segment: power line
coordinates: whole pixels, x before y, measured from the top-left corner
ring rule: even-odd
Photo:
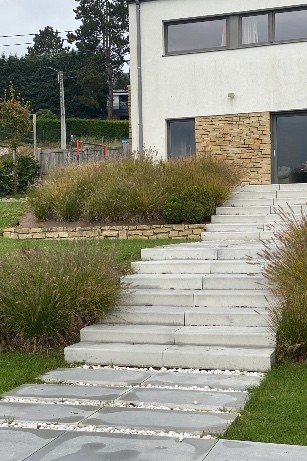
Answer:
[[[27,34],[22,34],[4,35],[0,35],[0,38],[5,38],[18,37],[35,36],[40,34],[38,33],[31,33]],[[74,31],[69,30],[65,31],[54,31],[59,34],[64,33],[71,33]]]

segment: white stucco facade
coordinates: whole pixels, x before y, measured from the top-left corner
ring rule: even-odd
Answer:
[[[257,112],[271,112],[307,109],[307,42],[268,45],[230,50],[203,52],[170,56],[164,56],[163,21],[266,9],[302,5],[302,1],[279,0],[156,0],[140,2],[141,18],[143,135],[144,146],[156,149],[162,157],[166,157],[167,145],[166,120],[201,116]],[[136,36],[136,4],[130,4],[131,78],[132,95],[131,99],[132,137],[133,149],[139,149],[138,122],[138,80]],[[228,97],[229,92],[235,94],[234,100]]]

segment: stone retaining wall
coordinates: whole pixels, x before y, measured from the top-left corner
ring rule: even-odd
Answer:
[[[50,240],[57,239],[70,239],[68,240],[95,238],[98,239],[118,239],[122,240],[127,239],[131,240],[136,239],[150,240],[155,239],[184,239],[201,240],[201,234],[205,229],[205,224],[179,224],[177,225],[156,225],[114,226],[81,227],[67,228],[63,227],[41,228],[27,228],[17,227],[4,229],[3,233],[3,237],[14,239],[19,239],[23,240],[30,239],[46,239]]]
[[[226,115],[197,117],[195,130],[196,134],[196,151],[198,155],[211,155],[218,159],[222,159],[238,167],[243,173],[242,184],[271,184],[271,139],[270,116],[270,112],[257,112],[255,113],[245,113]]]

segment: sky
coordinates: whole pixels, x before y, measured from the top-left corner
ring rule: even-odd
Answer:
[[[75,14],[73,10],[79,4],[74,0],[0,0],[0,36],[4,35],[33,34],[37,33],[46,26],[51,26],[60,32],[68,30],[74,30],[78,27],[78,23],[75,19]],[[16,37],[6,38],[0,37],[0,55],[3,51],[7,55],[11,54],[21,56],[25,54],[29,45],[3,47],[3,45],[21,43],[32,42],[32,36],[25,37]],[[65,34],[61,34],[64,39]]]

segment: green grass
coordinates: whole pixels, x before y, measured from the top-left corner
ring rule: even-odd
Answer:
[[[223,438],[235,440],[243,440],[259,442],[307,445],[307,416],[306,407],[307,365],[286,363],[277,365],[269,372],[259,388],[256,388],[251,391],[251,397],[242,414],[223,436]]]
[[[23,200],[16,202],[0,202],[0,233],[3,228],[15,226],[17,224],[20,217],[24,211],[27,205],[25,201]]]
[[[5,392],[25,383],[34,383],[40,375],[48,371],[56,368],[65,366],[64,358],[62,353],[53,352],[48,354],[35,354],[13,353],[0,353],[0,395]]]

